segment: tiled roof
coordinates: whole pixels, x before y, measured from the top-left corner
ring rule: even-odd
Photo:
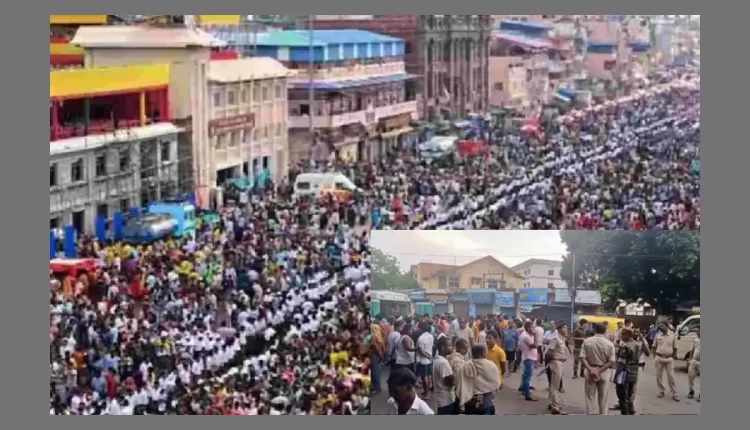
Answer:
[[[232,60],[212,61],[209,68],[208,75],[209,80],[216,82],[233,82],[282,77],[288,76],[289,72],[287,68],[281,63],[275,59],[267,57],[258,57],[254,58],[247,58]]]

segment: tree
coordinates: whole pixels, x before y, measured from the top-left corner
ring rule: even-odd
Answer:
[[[389,290],[393,289],[400,290],[404,290],[419,289],[420,287],[417,281],[411,276],[400,269],[398,261],[394,256],[386,254],[378,249],[372,247],[372,286],[373,290]]]
[[[661,313],[670,313],[677,303],[700,303],[700,237],[698,231],[619,231],[615,232],[593,231],[561,231],[561,238],[568,248],[568,254],[564,259],[561,275],[571,287],[599,290],[607,304],[613,304],[618,300],[633,301],[643,299]],[[575,254],[575,281],[573,277],[573,254]]]

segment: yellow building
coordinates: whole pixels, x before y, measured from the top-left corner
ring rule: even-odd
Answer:
[[[517,273],[494,257],[488,256],[461,266],[454,266],[436,265],[429,263],[421,263],[412,269],[421,287],[428,293],[430,289],[469,290],[478,289],[519,289],[523,288],[524,279]],[[443,266],[436,270],[431,270],[435,266]],[[429,265],[429,267],[421,268],[422,265]]]

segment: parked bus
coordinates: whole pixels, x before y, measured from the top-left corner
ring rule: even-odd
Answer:
[[[188,235],[194,236],[196,228],[196,209],[193,205],[186,201],[178,199],[166,200],[149,204],[146,211],[150,214],[165,214],[171,216],[176,222],[176,226],[173,232],[174,236],[181,237]]]
[[[406,294],[390,291],[371,291],[371,316],[374,318],[381,314],[387,316],[395,315],[406,316],[413,312],[413,308],[412,303]]]

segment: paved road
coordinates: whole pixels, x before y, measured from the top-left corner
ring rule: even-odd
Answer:
[[[638,414],[662,415],[700,415],[700,403],[695,400],[687,399],[688,388],[687,367],[684,362],[678,362],[676,366],[676,386],[682,401],[676,402],[668,396],[661,399],[657,398],[657,390],[654,364],[650,359],[640,377],[636,402],[636,410]],[[504,386],[497,395],[495,403],[497,414],[548,414],[547,408],[548,384],[545,376],[537,378],[538,371],[536,371],[531,384],[536,388],[535,392],[539,402],[526,402],[517,390],[520,385],[521,376],[520,372],[504,378]],[[565,410],[570,414],[585,414],[584,388],[582,378],[572,380],[572,363],[570,359],[566,364],[563,383],[565,391],[562,395],[562,400]],[[386,404],[388,395],[385,391],[372,397],[372,415],[386,414]],[[615,405],[617,399],[613,385],[609,393],[609,405]],[[427,400],[433,410],[437,410],[434,399]],[[384,388],[387,378],[387,369],[382,376]],[[700,392],[700,376],[696,381],[696,390]],[[610,414],[619,415],[619,411],[609,411]],[[664,375],[664,383],[666,386],[666,375]]]

